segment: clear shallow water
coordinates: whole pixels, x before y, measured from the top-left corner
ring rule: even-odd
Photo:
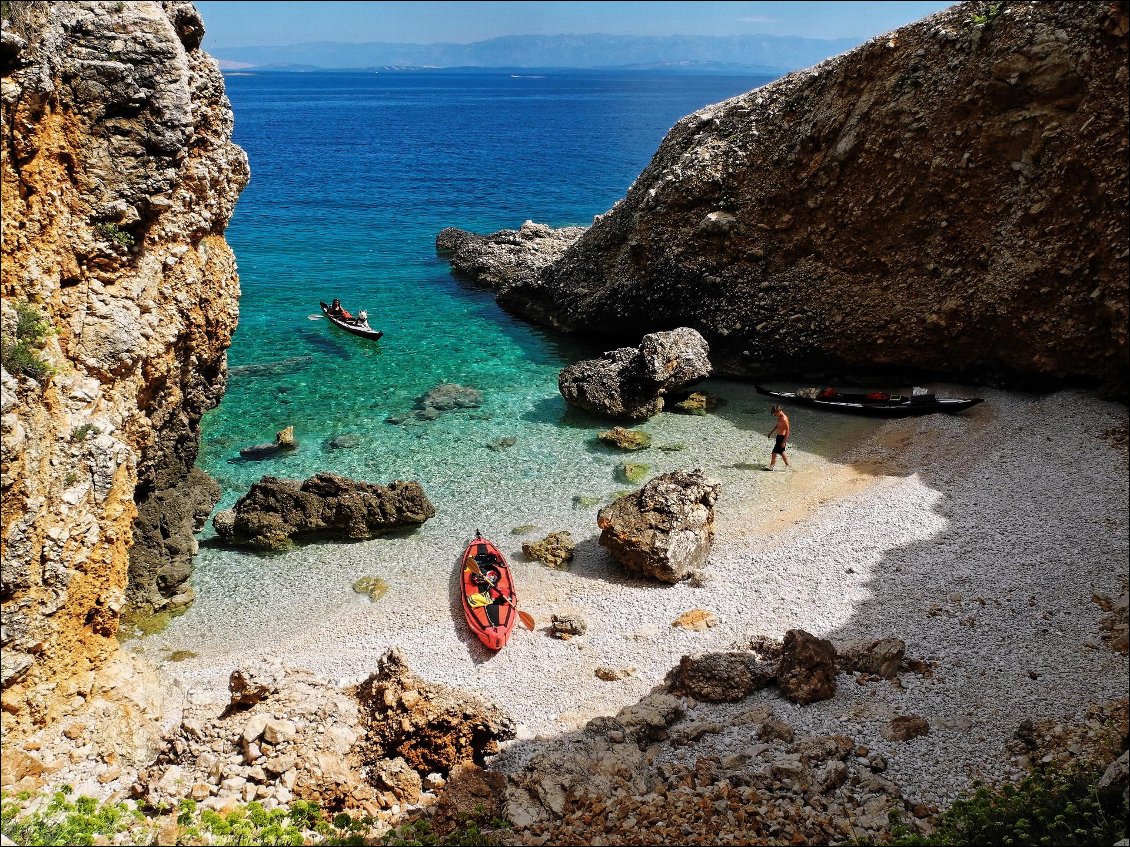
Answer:
[[[556,388],[561,367],[595,352],[514,319],[497,307],[492,295],[456,281],[435,254],[434,237],[445,225],[485,232],[518,225],[527,217],[556,226],[586,224],[621,198],[676,119],[765,82],[762,78],[570,74],[530,76],[422,74],[269,74],[227,78],[236,118],[236,140],[249,154],[253,175],[227,232],[241,267],[241,320],[229,354],[230,376],[226,397],[204,422],[199,464],[223,485],[221,508],[229,506],[265,473],[297,480],[323,470],[374,482],[413,478],[421,483],[439,514],[416,532],[355,544],[311,543],[279,556],[264,557],[215,545],[210,523],[194,565],[197,602],[165,632],[137,649],[200,651],[200,674],[209,673],[219,655],[271,647],[341,672],[364,672],[387,643],[405,643],[405,628],[429,643],[436,663],[467,663],[457,612],[449,611],[454,558],[477,526],[514,554],[521,548],[510,528],[531,523],[543,533],[568,528],[580,542],[595,536],[595,506],[577,503],[576,497],[605,498],[631,487],[615,471],[625,458],[650,465],[651,473],[697,465],[748,491],[757,487],[756,465],[768,458],[766,403],[746,385],[716,381],[707,387],[730,400],[719,415],[703,418],[663,414],[644,425],[659,445],[683,444],[684,450],[623,455],[603,448],[594,437],[610,423],[567,409]],[[470,386],[483,393],[482,407],[394,425],[385,419],[410,412],[417,397],[444,381]],[[337,296],[352,310],[364,308],[385,337],[376,343],[355,338],[317,318],[319,301]],[[277,429],[292,425],[301,447],[292,454],[257,463],[238,460],[240,447],[272,440]],[[354,579],[379,574],[392,588],[376,605],[350,590]],[[806,427],[807,450],[853,426],[839,419]],[[530,571],[525,587],[531,600],[566,597]],[[329,439],[352,435],[355,447],[331,450]],[[368,638],[362,659],[354,653],[361,632]],[[514,439],[512,447],[490,449],[500,439]]]

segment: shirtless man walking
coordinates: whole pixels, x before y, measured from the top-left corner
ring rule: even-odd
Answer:
[[[778,420],[767,436],[776,438],[772,451],[770,464],[765,470],[773,471],[778,453],[787,468],[790,464],[785,453],[790,432],[790,423],[787,416],[779,405],[774,405],[771,410]]]

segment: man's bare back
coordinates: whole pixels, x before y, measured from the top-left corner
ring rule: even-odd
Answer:
[[[789,419],[781,407],[774,405],[771,410],[777,419],[775,426],[767,435],[776,439],[771,455],[771,459],[767,471],[774,468],[778,453],[788,468],[789,462],[785,452],[787,448],[787,443],[791,430]]]

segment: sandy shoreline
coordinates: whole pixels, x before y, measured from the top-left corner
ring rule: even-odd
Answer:
[[[517,632],[503,653],[493,657],[468,640],[441,585],[455,575],[420,565],[420,582],[397,593],[390,608],[352,597],[338,613],[281,641],[264,631],[258,648],[209,649],[193,660],[163,665],[200,702],[224,700],[227,674],[243,660],[268,653],[342,683],[364,678],[386,647],[399,644],[414,669],[426,678],[477,689],[509,711],[521,727],[520,738],[552,737],[600,714],[611,714],[650,691],[683,654],[723,649],[756,635],[777,637],[798,626],[837,642],[860,636],[903,638],[909,655],[936,663],[933,680],[904,673],[904,688],[842,677],[834,700],[798,707],[766,690],[737,705],[766,702],[800,731],[844,734],[888,757],[891,775],[918,798],[942,803],[975,777],[1002,776],[1001,749],[1021,719],[1079,712],[1089,703],[1126,695],[1128,661],[1099,642],[1099,611],[1090,593],[1118,594],[1128,551],[1127,465],[1125,455],[1100,436],[1126,423],[1126,409],[1081,391],[1038,397],[980,389],[987,402],[961,417],[932,416],[872,426],[849,450],[827,457],[804,451],[805,431],[798,426],[793,469],[770,474],[732,461],[718,509],[717,535],[706,585],[663,587],[622,576],[597,544],[594,517],[574,510],[553,528],[569,528],[580,543],[571,571],[554,572],[516,556],[514,565],[524,607],[538,618],[538,632]],[[900,714],[921,714],[931,722],[930,735],[894,745],[879,734],[889,718]],[[552,639],[544,631],[551,613],[568,607],[586,615],[590,632],[567,643]],[[714,611],[721,623],[705,633],[671,628],[677,615],[696,607]],[[195,646],[181,641],[191,628],[134,644],[148,656]],[[316,554],[360,564],[381,547],[331,545]],[[600,665],[636,668],[634,676],[604,683],[593,675]],[[706,742],[732,752],[745,740],[723,734]],[[249,565],[286,568],[285,562],[258,559]],[[699,705],[698,716],[733,707]],[[512,767],[520,758],[516,750],[500,764]],[[506,538],[508,551],[521,539]]]

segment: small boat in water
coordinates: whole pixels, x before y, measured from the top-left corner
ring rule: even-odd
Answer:
[[[321,310],[325,317],[335,325],[346,331],[359,336],[373,340],[380,339],[383,335],[382,331],[373,329],[368,323],[366,311],[359,311],[357,317],[345,317],[348,313],[340,316],[335,314],[332,308],[324,302],[320,302]]]
[[[806,388],[791,392],[769,390],[759,385],[754,385],[758,393],[812,407],[865,415],[896,418],[935,413],[957,413],[983,402],[983,398],[939,398],[931,392],[917,389],[910,395],[891,394],[887,392],[847,393],[831,388]]]
[[[519,618],[528,629],[534,629],[533,617],[517,609],[517,600],[510,569],[501,551],[477,531],[475,537],[468,545],[461,558],[461,600],[467,622],[473,633],[491,650],[498,651],[506,644],[515,623]]]

